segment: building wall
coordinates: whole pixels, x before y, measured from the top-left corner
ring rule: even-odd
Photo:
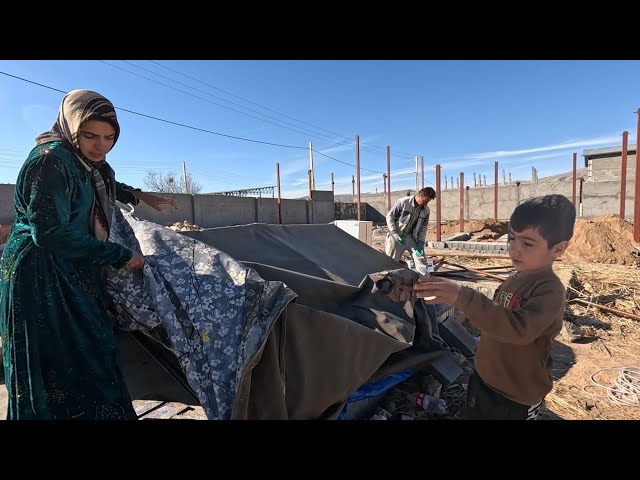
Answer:
[[[620,180],[621,174],[621,169],[622,159],[621,154],[616,156],[604,158],[596,158],[588,160],[590,165],[589,168],[590,172],[589,180],[597,182]],[[635,180],[636,162],[636,157],[635,153],[627,155],[627,180]]]
[[[256,222],[278,224],[278,212],[277,199],[212,195],[162,194],[175,200],[179,210],[163,206],[163,212],[158,212],[142,203],[135,207],[135,214],[139,217],[165,226],[184,221],[207,228],[255,223]],[[281,199],[282,224],[330,223],[335,220],[335,209],[333,191],[314,191],[314,199],[311,203],[304,199]],[[13,223],[15,215],[13,200],[15,184],[0,184],[0,224]]]
[[[620,207],[620,181],[611,181],[609,182],[584,182],[582,186],[582,217],[591,217],[615,213],[618,214]],[[626,186],[625,205],[625,218],[632,221],[634,214],[634,203],[635,181],[627,182]]]

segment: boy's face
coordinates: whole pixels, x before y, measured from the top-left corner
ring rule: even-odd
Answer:
[[[568,241],[562,241],[550,248],[549,249],[547,240],[543,238],[535,228],[527,228],[520,232],[509,230],[509,255],[516,270],[523,272],[537,272],[545,270],[551,267],[554,260],[563,254],[568,245]]]

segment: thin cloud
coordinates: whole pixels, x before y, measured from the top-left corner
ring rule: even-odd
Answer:
[[[584,147],[598,145],[616,143],[620,142],[620,134],[611,135],[582,140],[565,142],[559,144],[520,150],[503,150],[463,155],[456,157],[445,158],[441,160],[462,160],[466,159],[473,160],[480,159],[501,158],[528,154],[533,153]]]

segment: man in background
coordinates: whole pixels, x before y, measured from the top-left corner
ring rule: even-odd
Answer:
[[[389,231],[385,244],[385,253],[396,261],[400,260],[405,250],[409,250],[415,263],[415,270],[424,275],[427,271],[424,253],[424,248],[430,212],[428,203],[436,197],[434,189],[430,187],[422,188],[415,196],[407,196],[399,199],[391,210],[386,214],[386,220]]]

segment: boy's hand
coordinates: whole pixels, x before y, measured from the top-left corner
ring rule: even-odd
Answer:
[[[461,288],[460,284],[440,277],[425,277],[419,279],[417,284],[414,285],[414,289],[419,298],[430,297],[425,299],[426,303],[432,304],[441,303],[454,304],[458,298]]]
[[[405,240],[404,236],[397,234],[395,234],[395,239],[400,245],[404,245]]]

